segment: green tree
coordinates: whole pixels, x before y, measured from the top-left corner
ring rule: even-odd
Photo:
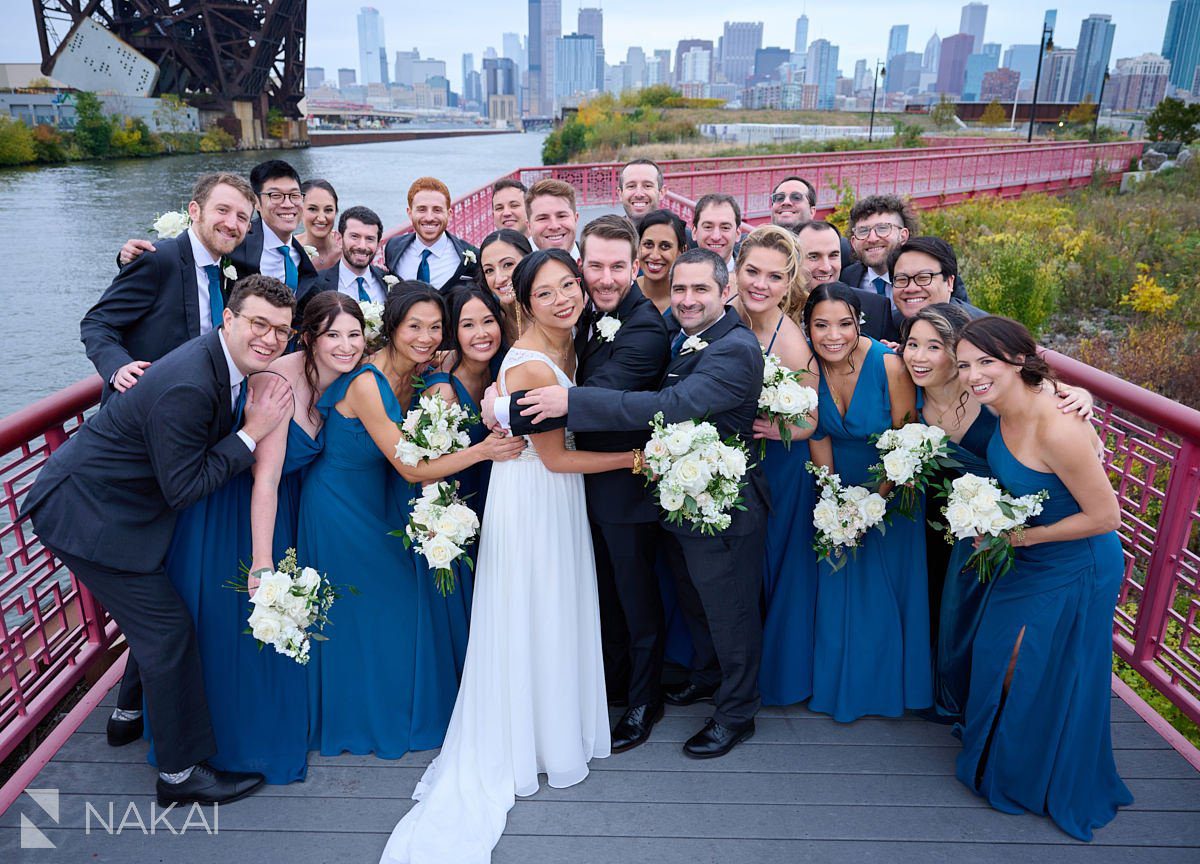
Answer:
[[[287,132],[287,120],[282,111],[277,108],[270,108],[266,117],[266,127],[267,135],[272,138],[280,139],[285,137]]]
[[[1148,116],[1146,122],[1146,134],[1149,139],[1190,142],[1200,136],[1200,103],[1186,104],[1181,100],[1169,97],[1163,99]]]
[[[81,91],[75,95],[76,123],[74,133],[75,142],[85,157],[107,157],[111,154],[114,125],[111,119],[104,114],[103,105],[93,92]]]
[[[902,120],[897,119],[893,128],[897,146],[911,148],[922,146],[922,140],[923,130],[920,125],[913,123],[906,123]]]
[[[9,166],[33,163],[37,158],[32,131],[20,120],[15,120],[5,116],[0,116],[0,165]]]
[[[1079,126],[1084,126],[1091,123],[1095,120],[1098,107],[1089,94],[1067,114],[1067,121],[1072,124]]]
[[[993,99],[986,107],[980,119],[980,123],[985,126],[1002,126],[1008,118],[998,99]]]
[[[199,148],[201,152],[220,152],[233,149],[236,143],[234,137],[224,129],[213,123],[201,138]]]
[[[167,152],[174,152],[178,147],[178,137],[180,133],[186,130],[189,122],[188,107],[178,95],[172,94],[166,94],[160,100],[152,115],[156,125],[164,134],[164,142]]]
[[[930,112],[930,117],[935,126],[940,129],[949,127],[954,123],[954,119],[956,115],[956,105],[943,94],[936,105],[934,105]]]
[[[650,107],[664,107],[670,100],[681,97],[681,93],[666,84],[657,84],[637,91],[637,104]]]

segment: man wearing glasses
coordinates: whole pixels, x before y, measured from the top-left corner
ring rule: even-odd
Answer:
[[[893,290],[887,264],[889,254],[918,233],[916,217],[907,201],[892,195],[877,195],[860,199],[852,208],[850,214],[850,242],[859,261],[843,267],[841,281],[853,287],[893,299]]]
[[[817,198],[816,191],[810,182],[798,176],[793,175],[784,178],[775,186],[770,197],[771,223],[797,233],[800,226],[814,219]],[[854,251],[845,238],[839,237],[840,259],[844,262],[854,261]]]

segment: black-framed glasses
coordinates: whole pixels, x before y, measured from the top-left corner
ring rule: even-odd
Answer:
[[[868,226],[857,226],[851,230],[852,235],[857,239],[864,240],[868,238],[873,231],[879,239],[885,239],[890,236],[893,230],[899,231],[903,227],[887,222]]]
[[[246,316],[241,313],[230,310],[235,317],[240,317],[247,320],[252,334],[258,337],[265,337],[269,331],[273,331],[277,339],[282,343],[287,344],[298,332],[290,326],[275,326],[265,319],[257,316]]]
[[[782,204],[785,200],[797,205],[803,201],[807,201],[807,197],[803,192],[794,191],[789,193],[775,192],[770,197],[771,204]]]
[[[892,284],[894,288],[902,289],[907,288],[910,284],[914,284],[919,287],[928,287],[932,282],[935,276],[941,276],[941,273],[929,271],[922,271],[911,275],[905,274],[899,274],[894,276]]]
[[[262,193],[271,203],[277,205],[283,202],[285,199],[291,203],[299,205],[303,202],[303,195],[300,191],[287,193],[275,190],[271,190]]]

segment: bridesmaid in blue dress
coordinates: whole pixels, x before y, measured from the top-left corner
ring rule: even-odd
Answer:
[[[770,484],[771,504],[764,550],[763,593],[765,615],[759,687],[764,705],[786,705],[803,701],[811,697],[817,576],[817,561],[813,548],[812,512],[815,502],[815,483],[804,467],[809,460],[808,438],[814,433],[817,418],[812,416],[808,428],[792,427],[790,449],[783,445],[777,425],[762,418],[755,421],[755,438],[766,441],[766,456],[761,460]],[[763,226],[742,240],[735,275],[738,294],[732,304],[755,333],[765,352],[775,354],[786,368],[803,371],[802,383],[815,389],[818,384],[812,352],[797,321],[806,297],[799,253],[792,233],[776,226]]]
[[[885,534],[872,529],[836,573],[826,561],[819,564],[816,613],[812,710],[832,715],[836,721],[848,722],[865,715],[899,716],[907,709],[924,709],[933,704],[924,527],[920,508],[913,520],[894,514]],[[815,285],[804,307],[804,321],[820,370],[818,432],[809,440],[813,461],[838,473],[846,485],[874,485],[867,470],[880,459],[871,437],[915,417],[915,389],[899,357],[859,331],[860,305],[853,289],[834,283]]]
[[[405,528],[420,483],[447,477],[486,459],[514,458],[524,442],[491,435],[469,448],[414,466],[404,465],[393,456],[405,410],[414,401],[414,378],[427,369],[444,339],[446,316],[443,298],[427,284],[410,281],[392,287],[385,305],[382,325],[388,341],[365,365],[331,385],[317,405],[325,419],[325,447],[306,477],[300,494],[299,559],[325,573],[335,585],[352,586],[360,593],[339,598],[330,612],[329,641],[320,643],[309,665],[309,746],[328,756],[347,751],[397,759],[409,750],[440,747],[454,702],[466,646],[469,600],[462,589],[442,597],[424,560],[388,532]]]
[[[268,378],[279,374],[292,385],[296,409],[293,418],[257,444],[255,466],[180,515],[167,560],[167,572],[194,616],[201,651],[207,695],[218,751],[211,761],[219,769],[262,772],[270,784],[284,784],[306,778],[308,720],[305,670],[293,660],[256,644],[244,631],[251,609],[248,594],[224,587],[245,566],[270,568],[296,540],[296,496],[302,472],[320,450],[321,423],[310,407],[330,383],[359,364],[364,347],[362,315],[356,302],[325,292],[308,304],[299,330],[299,351],[276,360],[267,371],[254,376],[247,382],[252,400]],[[252,549],[252,523],[257,545]]]
[[[518,339],[524,328],[520,306],[517,302],[511,275],[519,262],[533,251],[528,237],[513,229],[499,229],[486,236],[480,244],[479,251],[480,265],[477,274],[479,287],[491,293],[500,305],[502,312],[501,324],[504,346],[511,345]],[[491,366],[493,375],[498,371],[498,362]]]
[[[988,461],[1001,486],[1016,496],[1048,491],[1043,511],[1024,531],[1009,535],[1017,552],[1014,567],[994,583],[973,644],[971,686],[962,727],[963,748],[957,760],[958,779],[1002,812],[1046,814],[1066,833],[1083,841],[1114,818],[1117,808],[1132,803],[1132,796],[1118,775],[1112,753],[1110,711],[1113,613],[1125,567],[1117,530],[1121,513],[1101,460],[1102,447],[1092,427],[1062,414],[1051,374],[1026,328],[1009,318],[989,317],[970,322],[963,330],[956,352],[960,378],[977,400],[1000,417],[988,447]]]

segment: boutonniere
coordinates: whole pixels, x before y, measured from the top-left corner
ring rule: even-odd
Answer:
[[[860,328],[866,325],[866,318],[865,313],[860,312],[858,319],[858,325]]]
[[[698,335],[694,335],[687,338],[682,345],[680,352],[681,355],[693,352],[698,352],[708,347],[709,343],[703,340]]]
[[[400,283],[400,279],[391,273],[383,275],[382,280],[387,287],[390,288]]]
[[[221,272],[226,278],[232,281],[236,281],[238,277],[237,271],[235,267],[231,262],[228,257],[222,257],[220,264],[221,264]]]
[[[302,247],[311,260],[315,261],[318,257],[319,253],[316,247],[311,245],[302,245]]]
[[[596,321],[594,325],[599,336],[603,341],[612,342],[622,325],[622,321],[606,314]]]
[[[464,264],[471,265],[476,264],[477,260],[475,252],[471,249],[465,249],[462,256]]]

